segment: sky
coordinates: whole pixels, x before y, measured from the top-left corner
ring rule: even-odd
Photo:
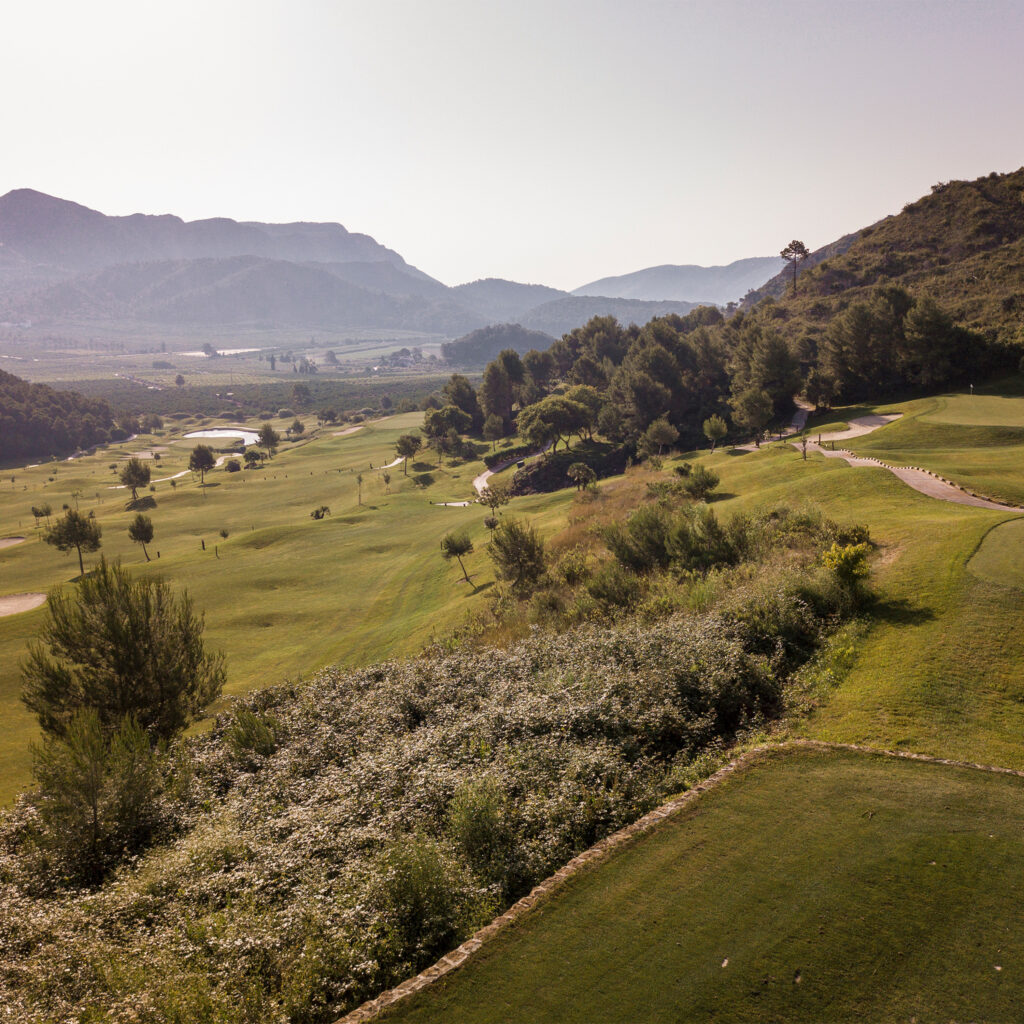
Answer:
[[[1017,169],[1024,161],[1024,4],[1019,0],[691,0],[509,0],[47,0],[7,5],[0,75],[0,192],[30,187],[111,214],[172,213],[189,220],[218,216],[261,221],[336,221],[372,236],[447,285],[493,276],[571,289],[595,279],[662,264],[715,265],[775,253],[796,237],[813,249],[901,209],[937,182]]]

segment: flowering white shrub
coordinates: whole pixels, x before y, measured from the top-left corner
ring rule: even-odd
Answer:
[[[168,793],[177,838],[129,862],[95,891],[48,885],[33,838],[39,819],[30,797],[0,817],[0,1021],[219,1022],[325,1022],[429,963],[585,847],[640,816],[676,789],[686,764],[779,709],[787,672],[806,658],[836,618],[815,572],[790,559],[762,588],[746,583],[713,613],[679,614],[656,623],[595,626],[558,635],[540,632],[507,650],[463,650],[355,671],[325,670],[304,684],[288,684],[251,694],[218,720],[214,733],[178,745],[177,794]]]

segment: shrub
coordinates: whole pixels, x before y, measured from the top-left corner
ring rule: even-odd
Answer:
[[[701,465],[696,465],[683,481],[683,485],[685,492],[697,501],[706,501],[711,492],[719,485],[720,478],[717,473]]]
[[[641,585],[635,574],[617,562],[606,562],[586,583],[586,591],[605,610],[634,607],[641,595]]]

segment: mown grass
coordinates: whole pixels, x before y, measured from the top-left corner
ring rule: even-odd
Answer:
[[[417,461],[435,482],[424,488],[415,484],[416,468],[391,467],[389,490],[383,483],[380,467],[394,458],[394,440],[422,422],[422,413],[393,417],[341,438],[329,427],[311,439],[287,445],[263,470],[209,473],[204,489],[188,476],[155,486],[153,561],[147,564],[126,533],[134,513],[125,511],[128,492],[109,488],[118,481],[108,466],[154,443],[169,447],[152,466],[154,480],[183,470],[196,440],[140,439],[80,460],[9,471],[0,488],[0,536],[25,535],[29,541],[0,551],[0,593],[48,590],[78,577],[77,559],[39,542],[30,508],[48,501],[58,515],[64,503],[95,510],[104,532],[102,553],[109,559],[120,557],[141,575],[162,575],[174,585],[188,589],[196,608],[205,611],[207,642],[227,652],[229,694],[307,674],[326,664],[354,665],[416,653],[436,633],[445,633],[485,601],[496,577],[484,549],[487,539],[481,506],[438,508],[430,503],[470,498],[473,477],[483,469],[482,462],[438,466],[434,452]],[[20,703],[19,659],[46,618],[44,608],[0,620],[0,801],[6,802],[29,781],[28,743],[36,733],[34,721]],[[516,500],[510,511],[534,518],[544,533],[563,523],[570,492]],[[466,560],[472,584],[459,583],[460,572],[440,558],[439,539],[451,529],[468,529],[477,549]],[[314,522],[309,512],[325,503],[332,516]],[[364,476],[360,506],[355,478]],[[86,556],[87,569],[99,559],[99,554]]]
[[[878,411],[902,411],[903,418],[871,434],[846,442],[846,446],[855,452],[895,464],[917,466],[934,471],[971,491],[1019,506],[1024,503],[1024,398],[1007,395],[975,395],[949,394],[906,402],[894,407],[879,407]]]
[[[559,894],[489,944],[461,971],[385,1015],[387,1020],[455,1024],[714,1021],[719,1022],[807,1021],[1014,1020],[1024,993],[1024,964],[1018,908],[1024,889],[1019,870],[1020,833],[1024,825],[1024,779],[852,753],[801,751],[773,755],[700,797],[686,812],[571,881]]]
[[[982,542],[968,563],[970,571],[982,580],[1004,587],[1024,590],[1024,518],[1018,518],[997,526],[986,534]]]

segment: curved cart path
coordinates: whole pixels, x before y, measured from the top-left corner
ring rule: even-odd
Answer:
[[[808,440],[808,450],[815,451],[828,458],[841,459],[855,467],[884,468],[915,490],[929,497],[958,504],[1002,511],[1019,510],[1018,506],[997,502],[970,492],[933,472],[917,467],[895,466],[874,458],[859,456],[845,449],[832,450],[824,447],[825,443],[851,439],[865,435],[900,418],[902,414],[873,414],[849,420],[848,430],[819,435],[822,442]],[[806,412],[802,421],[806,422]]]

